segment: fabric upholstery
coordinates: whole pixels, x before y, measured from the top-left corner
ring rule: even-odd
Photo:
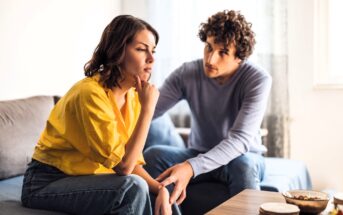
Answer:
[[[181,147],[185,147],[185,144],[183,140],[180,135],[176,132],[174,125],[171,119],[168,114],[165,114],[153,120],[151,124],[144,149],[147,149],[149,146],[158,144],[161,145],[171,145]]]
[[[47,96],[38,96],[29,98],[7,101],[0,101],[0,177],[2,179],[23,174],[27,164],[31,159],[34,147],[44,127],[49,114],[54,104],[53,97]]]
[[[22,207],[20,201],[14,201],[8,200],[10,201],[0,201],[0,215],[62,215],[62,213],[54,212],[55,211],[37,210]]]
[[[312,189],[312,184],[310,176],[307,167],[303,161],[294,160],[281,158],[273,158],[269,157],[265,158],[266,166],[264,179],[261,183],[261,189],[264,190],[269,191],[282,192],[295,189]]]

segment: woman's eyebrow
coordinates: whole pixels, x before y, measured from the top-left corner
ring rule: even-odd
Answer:
[[[137,41],[137,43],[141,44],[147,47],[147,48],[150,47],[147,43]],[[157,46],[152,46],[153,49],[157,48],[155,47]]]

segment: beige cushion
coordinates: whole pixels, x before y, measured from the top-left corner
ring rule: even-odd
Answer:
[[[30,162],[33,151],[39,137],[45,126],[49,114],[54,104],[54,100],[52,96],[37,96],[29,98],[5,101],[0,101],[0,179],[6,178],[23,174],[26,169],[27,163]]]

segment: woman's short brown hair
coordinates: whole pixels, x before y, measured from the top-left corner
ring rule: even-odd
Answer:
[[[236,48],[236,57],[242,60],[245,60],[252,54],[255,43],[255,34],[251,28],[252,24],[246,21],[244,16],[238,11],[229,10],[224,10],[223,12],[219,12],[215,14],[208,18],[207,23],[201,23],[199,33],[198,35],[201,40],[206,43],[207,37],[214,36],[215,38],[215,43],[221,43],[227,46],[233,43]]]
[[[144,21],[130,15],[121,15],[114,18],[107,26],[104,30],[100,41],[95,50],[91,59],[86,63],[84,67],[85,75],[89,77],[93,76],[95,73],[100,72],[100,82],[106,87],[110,89],[116,86],[120,87],[119,83],[123,77],[121,72],[120,67],[125,55],[125,49],[128,43],[132,42],[137,32],[146,29],[153,33],[155,37],[156,46],[160,37],[157,32],[151,25]]]

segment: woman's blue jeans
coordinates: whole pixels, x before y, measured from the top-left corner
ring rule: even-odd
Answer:
[[[33,160],[29,165],[24,177],[22,193],[22,204],[26,207],[32,208],[58,211],[73,214],[91,215],[106,214],[152,214],[152,211],[150,202],[148,185],[142,178],[136,175],[120,176],[113,174],[90,175],[84,176],[70,176],[65,174],[56,168],[37,161]]]

